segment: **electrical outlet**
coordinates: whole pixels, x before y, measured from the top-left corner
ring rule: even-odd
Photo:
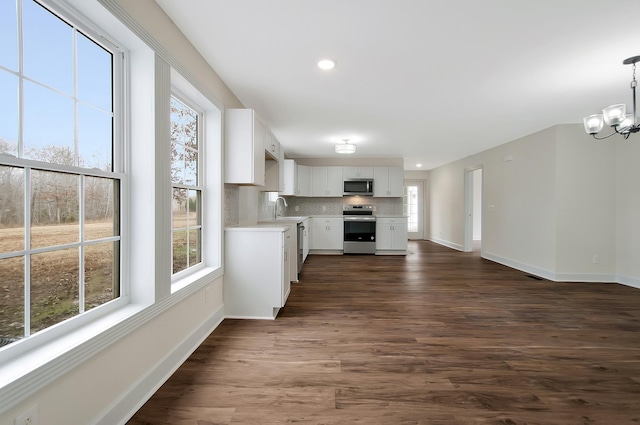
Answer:
[[[36,404],[25,411],[20,415],[14,419],[14,425],[37,425],[38,421],[38,408]]]
[[[594,264],[598,264],[600,261],[599,255],[598,254],[594,254],[592,260]]]
[[[326,206],[323,205],[322,207],[322,211],[325,212],[326,212]]]
[[[299,207],[297,204],[295,207],[295,211],[298,212],[299,211]]]

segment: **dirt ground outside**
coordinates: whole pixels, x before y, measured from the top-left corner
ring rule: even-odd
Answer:
[[[79,273],[80,269],[79,248],[72,248],[31,255],[30,295],[31,299],[30,308],[31,334],[52,325],[79,314]],[[85,271],[84,282],[85,299],[84,306],[85,311],[112,300],[119,295],[118,273],[114,273],[114,268],[119,267],[119,242],[107,242],[85,247],[84,256]],[[19,338],[24,336],[25,256],[0,260],[0,338]],[[31,233],[32,247],[44,247],[79,242],[79,224],[68,224],[66,225],[34,226]],[[0,232],[0,252],[10,252],[24,249],[24,228],[2,228]],[[85,240],[97,239],[114,235],[113,221],[85,224]]]

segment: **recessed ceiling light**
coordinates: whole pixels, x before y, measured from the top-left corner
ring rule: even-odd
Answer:
[[[330,59],[322,59],[324,60],[320,60],[317,64],[318,67],[324,70],[329,70],[334,68],[335,66],[335,61]]]
[[[417,167],[419,168],[423,166],[422,165],[421,163],[417,163],[416,166]]]

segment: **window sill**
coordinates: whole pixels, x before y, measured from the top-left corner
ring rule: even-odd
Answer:
[[[31,349],[24,349],[31,344],[31,338],[24,339],[4,348],[7,359],[0,364],[0,416],[13,407],[42,389],[74,368],[79,364],[115,342],[210,283],[222,275],[222,268],[204,268],[172,285],[173,294],[151,305],[127,304],[99,318],[93,320]],[[55,331],[55,326],[47,330]],[[12,357],[7,356],[15,351]]]

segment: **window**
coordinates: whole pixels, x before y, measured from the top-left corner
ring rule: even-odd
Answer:
[[[200,150],[202,129],[202,114],[197,112],[173,95],[171,99],[171,171],[172,193],[172,273],[175,274],[201,264],[202,242],[202,209],[201,162]]]
[[[114,46],[58,16],[34,0],[0,1],[0,114],[3,118],[0,122],[0,277],[4,292],[0,300],[0,345],[4,345],[91,310],[119,297],[121,293],[120,262],[120,195],[123,176],[119,159],[120,142],[116,140],[118,92],[121,57]]]
[[[418,186],[405,186],[404,200],[403,207],[403,214],[408,216],[408,232],[418,232]]]

